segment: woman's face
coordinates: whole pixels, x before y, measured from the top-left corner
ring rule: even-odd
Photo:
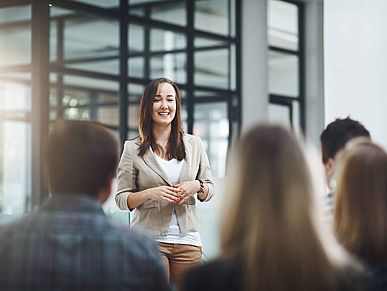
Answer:
[[[152,119],[155,125],[163,126],[170,125],[175,116],[176,110],[176,93],[174,88],[171,84],[167,83],[161,83],[158,87],[157,92],[154,98],[153,102],[153,106]]]

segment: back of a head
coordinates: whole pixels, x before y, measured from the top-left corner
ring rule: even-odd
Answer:
[[[370,138],[370,134],[368,130],[359,122],[348,117],[344,119],[337,119],[329,124],[326,128],[322,133],[320,137],[323,163],[326,164],[329,158],[334,159],[335,155],[341,150],[350,139],[361,136]]]
[[[335,218],[335,232],[340,242],[351,252],[367,262],[374,263],[380,261],[387,262],[387,251],[384,249],[387,244],[387,154],[382,148],[368,141],[362,141],[348,145],[338,156],[339,162],[338,173],[339,171],[338,187],[336,193]]]
[[[326,279],[320,270],[326,269],[330,272],[325,252],[320,244],[311,215],[311,195],[312,189],[311,180],[303,150],[294,135],[285,128],[274,125],[264,125],[260,124],[253,127],[243,135],[237,146],[231,166],[234,172],[230,171],[232,184],[229,188],[230,195],[226,211],[228,217],[223,221],[222,236],[222,247],[224,256],[234,255],[242,257],[244,261],[246,290],[252,290],[258,286],[260,290],[320,290],[318,283]],[[308,279],[299,279],[300,271],[309,275]],[[311,288],[313,280],[317,280],[317,288]]]
[[[109,131],[102,126],[94,122],[86,121],[60,121],[55,126],[49,136],[47,147],[46,163],[48,180],[51,192],[58,195],[86,194],[95,197],[104,185],[108,179],[114,176],[118,157],[118,148],[117,143]]]

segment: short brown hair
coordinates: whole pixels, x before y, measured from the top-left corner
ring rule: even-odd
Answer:
[[[46,158],[46,167],[48,180],[52,194],[59,194],[68,195],[81,193],[93,196],[96,196],[106,182],[108,178],[114,176],[118,158],[118,146],[116,141],[109,131],[99,124],[95,122],[85,121],[60,121],[55,126],[49,136],[48,140]]]

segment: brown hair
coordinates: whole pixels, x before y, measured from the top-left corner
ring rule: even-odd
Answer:
[[[382,148],[368,141],[361,141],[363,142],[353,143],[339,154],[338,181],[338,187],[336,192],[334,229],[337,237],[344,247],[364,261],[371,263],[376,263],[382,261],[387,262],[387,253],[386,249],[387,241],[387,154]]]
[[[241,258],[243,270],[243,290],[332,290],[336,282],[334,275],[335,268],[330,261],[320,240],[312,218],[312,184],[307,164],[300,145],[292,133],[280,126],[260,124],[253,127],[243,136],[237,145],[233,156],[235,160],[230,163],[233,169],[229,191],[228,204],[226,210],[227,218],[222,221],[221,246],[223,257]]]
[[[141,142],[139,149],[139,156],[143,156],[148,151],[150,147],[157,151],[163,152],[162,147],[155,142],[152,131],[153,124],[152,115],[154,99],[160,84],[167,83],[173,86],[176,94],[176,113],[171,125],[171,131],[165,155],[169,159],[175,158],[182,161],[185,157],[185,149],[183,141],[183,128],[181,118],[181,95],[178,86],[170,80],[166,78],[157,78],[159,79],[152,80],[146,87],[140,103],[139,124],[139,130]]]
[[[46,167],[48,180],[51,190],[54,194],[68,195],[77,194],[85,194],[96,197],[97,196],[109,177],[114,177],[118,158],[118,145],[116,141],[109,131],[102,126],[94,122],[86,121],[77,121],[63,121],[57,122],[48,139],[46,158]]]

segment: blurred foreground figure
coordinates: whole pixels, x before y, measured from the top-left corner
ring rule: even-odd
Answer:
[[[0,290],[169,290],[156,244],[148,237],[136,231],[125,227],[114,226],[103,212],[101,205],[110,195],[118,157],[118,149],[115,140],[107,130],[95,123],[83,121],[66,121],[58,124],[49,136],[46,167],[52,196],[38,211],[8,225],[0,226]]]
[[[243,135],[236,147],[233,161],[231,161],[230,182],[225,215],[222,219],[221,248],[221,255],[219,259],[191,271],[186,278],[185,290],[248,290],[281,291],[285,290],[310,291],[355,290],[351,287],[357,277],[345,269],[347,261],[335,259],[327,250],[320,237],[313,218],[312,203],[312,184],[303,150],[292,133],[281,127],[273,125],[256,125]]]
[[[358,138],[350,142],[345,149],[338,157],[338,187],[336,193],[336,203],[334,219],[334,226],[337,237],[343,246],[367,264],[370,277],[368,281],[368,290],[387,290],[387,154],[382,148],[372,143],[368,140]]]

